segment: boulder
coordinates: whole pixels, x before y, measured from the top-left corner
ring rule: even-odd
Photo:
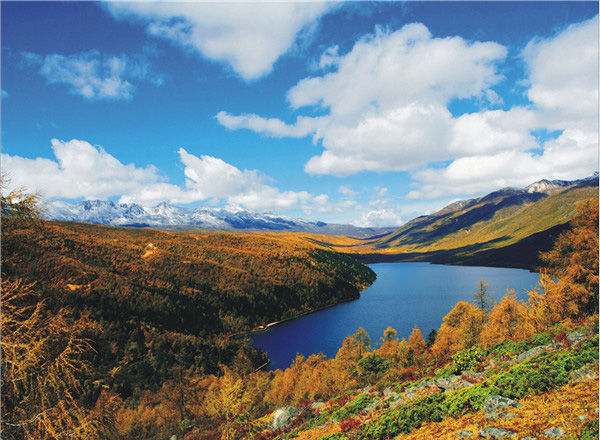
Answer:
[[[471,431],[467,430],[462,430],[455,433],[455,436],[459,438],[466,438],[471,437],[475,434]]]
[[[473,384],[464,380],[459,376],[450,376],[452,377],[439,379],[436,383],[437,386],[446,392],[453,391],[472,386]]]
[[[282,429],[289,425],[292,421],[299,417],[304,411],[302,408],[295,406],[285,406],[274,411],[272,415],[273,419],[271,426],[272,430]]]
[[[524,352],[516,356],[516,362],[522,362],[540,354],[549,351],[554,350],[558,347],[553,344],[547,344],[549,345],[538,346]]]
[[[484,402],[483,408],[486,413],[495,413],[500,411],[511,407],[518,408],[522,406],[522,405],[515,401],[511,399],[502,396],[496,395],[489,396]]]
[[[552,427],[551,428],[544,430],[544,434],[546,437],[555,438],[559,438],[564,436],[564,432],[561,428]]]
[[[598,375],[590,368],[586,364],[577,370],[573,371],[569,374],[569,378],[575,382],[579,382],[588,379],[597,379]]]
[[[479,430],[479,435],[483,437],[487,437],[498,438],[508,437],[512,436],[516,434],[516,432],[508,429],[495,427],[486,427]]]

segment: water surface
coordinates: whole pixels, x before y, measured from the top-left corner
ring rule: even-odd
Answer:
[[[287,368],[299,353],[307,356],[321,352],[333,358],[345,337],[354,333],[360,326],[366,330],[375,344],[389,325],[398,331],[398,336],[408,338],[414,325],[419,326],[425,338],[432,329],[438,329],[444,317],[459,300],[472,302],[472,293],[476,290],[481,279],[485,279],[489,284],[489,290],[496,299],[500,299],[508,288],[514,289],[519,299],[527,299],[526,291],[537,285],[540,275],[525,270],[501,268],[435,265],[427,263],[380,263],[369,265],[379,278],[368,288],[361,293],[361,298],[273,326],[265,332],[251,335],[255,346],[267,352],[271,363],[269,369]]]

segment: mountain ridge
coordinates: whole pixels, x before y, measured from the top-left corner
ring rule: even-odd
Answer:
[[[73,203],[57,200],[45,202],[45,217],[50,220],[83,222],[111,226],[169,228],[199,228],[213,230],[269,231],[302,232],[330,235],[351,235],[365,237],[392,230],[395,228],[371,228],[296,219],[268,213],[258,213],[242,209],[220,208],[209,208],[205,207],[193,209],[179,207],[163,202],[150,208],[145,208],[137,204],[116,203],[98,200]]]

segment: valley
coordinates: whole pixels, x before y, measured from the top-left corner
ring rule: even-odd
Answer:
[[[205,439],[226,438],[248,439],[327,438],[332,440],[383,439],[402,434],[471,432],[494,426],[477,418],[484,400],[497,394],[518,399],[535,399],[573,386],[587,403],[594,389],[569,379],[582,368],[598,374],[592,351],[597,351],[598,251],[597,178],[538,190],[502,190],[416,219],[396,230],[367,238],[293,232],[254,231],[245,233],[192,230],[184,232],[43,220],[35,196],[17,198],[3,197],[2,259],[3,329],[3,367],[3,435],[7,438],[38,438],[48,424],[63,424],[88,430],[84,438],[130,439],[163,438]],[[485,265],[487,257],[490,266],[544,267],[538,286],[521,293],[496,291],[494,302],[486,284],[480,283],[481,298],[488,298],[489,308],[459,294],[440,312],[441,324],[425,336],[411,315],[412,329],[386,327],[376,343],[362,327],[338,343],[336,352],[297,356],[291,365],[264,372],[269,359],[245,338],[233,336],[354,299],[377,278],[364,261],[407,261]],[[523,365],[535,372],[555,371],[560,380],[546,384],[508,362],[527,350],[552,351]],[[467,388],[448,389],[441,385],[471,371],[481,376]],[[285,407],[297,408],[292,424],[274,426],[273,414]],[[549,425],[524,424],[520,432],[530,434],[554,427]],[[594,427],[582,422],[568,432],[580,436]],[[327,337],[330,330],[315,328],[315,338]],[[419,295],[413,287],[401,303]],[[441,394],[430,384],[432,380],[446,391]],[[397,402],[380,397],[397,393]],[[462,289],[474,292],[476,280]],[[459,421],[438,424],[449,416]],[[308,411],[313,403],[326,409]],[[375,406],[365,413],[364,401]],[[35,415],[46,410],[44,420]],[[428,278],[449,278],[448,274]]]

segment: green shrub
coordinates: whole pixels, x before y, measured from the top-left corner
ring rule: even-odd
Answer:
[[[598,418],[594,418],[586,423],[586,424],[582,430],[579,439],[584,440],[595,440],[599,438],[598,434],[599,432],[599,422]]]
[[[459,352],[453,355],[454,372],[457,373],[468,370],[475,371],[481,363],[483,359],[483,354],[479,347],[475,346]]]
[[[414,400],[414,401],[390,411],[379,418],[369,423],[362,425],[357,435],[359,439],[379,440],[391,438],[401,433],[410,433],[412,430],[417,429],[424,423],[429,422],[438,422],[442,420],[443,415],[441,405],[445,397],[441,393]]]
[[[552,335],[550,333],[544,332],[545,333],[540,333],[536,334],[531,337],[531,341],[534,347],[535,346],[547,345],[551,343],[552,343],[553,339]]]
[[[484,402],[489,396],[502,393],[501,391],[495,387],[489,387],[483,384],[477,384],[473,386],[455,391],[448,395],[444,402],[443,401],[442,409],[444,413],[452,417],[456,418],[470,411],[477,411],[482,408]]]
[[[568,382],[569,373],[592,361],[597,358],[597,349],[592,348],[585,350],[561,350],[543,353],[521,364],[512,367],[507,371],[491,378],[490,384],[502,390],[502,395],[512,398],[520,398],[525,395],[542,393]]]
[[[374,353],[372,353],[365,356],[358,361],[358,368],[362,374],[367,375],[376,375],[384,372],[389,369],[389,361],[382,358],[378,355]]]
[[[498,357],[505,356],[511,356],[527,350],[533,346],[526,340],[515,341],[507,340],[500,343],[495,346],[488,349],[485,353],[488,356],[494,356]]]

